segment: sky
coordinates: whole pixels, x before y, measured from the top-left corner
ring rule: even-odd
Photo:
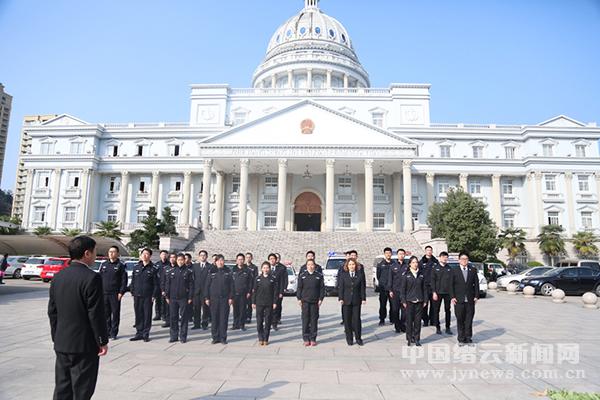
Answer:
[[[276,28],[303,7],[304,0],[164,0],[108,0],[100,1],[62,0],[0,0],[0,81],[14,98],[1,188],[13,190],[22,120],[25,115],[68,113],[89,122],[183,122],[189,119],[189,85],[195,83],[227,83],[234,87],[250,87],[252,74],[264,56],[267,45]],[[439,123],[537,124],[561,113],[583,122],[600,122],[600,0],[320,0],[321,9],[341,22],[349,32],[360,60],[370,75],[371,87],[388,87],[391,82],[431,84],[431,121]]]

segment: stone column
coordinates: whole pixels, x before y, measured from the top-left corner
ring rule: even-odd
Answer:
[[[287,180],[287,159],[278,159],[278,196],[277,219],[277,231],[285,231],[286,200],[287,186],[286,188]]]
[[[82,172],[81,198],[80,203],[78,221],[78,228],[82,229],[84,232],[88,230],[85,225],[86,221],[86,216],[88,208],[90,205],[90,199],[88,195],[88,188],[90,188],[90,180],[94,170],[87,169],[83,169]]]
[[[463,173],[459,174],[459,185],[463,190],[465,193],[469,193],[468,186],[468,176],[470,176],[466,173]]]
[[[335,194],[335,159],[327,159],[326,162],[326,196],[325,194],[326,209],[325,213],[326,229],[327,232],[333,232],[335,224],[334,206]]]
[[[496,224],[500,228],[502,228],[502,218],[501,195],[501,184],[500,186],[501,174],[492,174],[492,183],[491,206],[491,215],[492,219]]]
[[[224,211],[224,187],[225,177],[223,172],[217,170],[216,177],[216,183],[215,190],[216,188],[215,203],[215,209],[213,225],[215,229],[221,230],[223,229]]]
[[[94,222],[94,218],[96,214],[96,208],[97,194],[98,186],[97,181],[99,177],[98,173],[94,169],[90,170],[88,186],[87,195],[84,200],[82,204],[85,208],[83,221],[85,221],[83,225],[89,229],[89,231],[93,231],[95,227],[92,223]]]
[[[184,171],[183,192],[183,206],[181,214],[178,222],[182,225],[188,226],[190,223],[190,209],[191,195],[191,191],[192,171]]]
[[[412,209],[412,181],[411,168],[412,160],[403,160],[403,167],[404,207],[404,231],[408,233],[413,230]]]
[[[291,71],[288,71],[288,88],[293,89],[293,71],[289,70]]]
[[[373,182],[373,166],[374,160],[368,159],[364,161],[365,177],[365,230],[370,233],[373,229],[373,211],[374,205]]]
[[[58,215],[58,208],[60,197],[60,184],[62,172],[62,169],[58,168],[53,170],[53,186],[52,190],[50,194],[52,200],[51,205],[51,211],[48,226],[55,230],[57,229]]]
[[[600,172],[596,172],[594,175],[595,177],[596,185],[597,199],[600,200]]]
[[[576,224],[574,204],[573,183],[573,172],[565,172],[564,178],[566,191],[565,192],[567,209],[567,213],[569,220],[569,229],[566,233],[571,235],[576,233]]]
[[[273,75],[271,78],[271,88],[274,89],[276,88],[276,75]]]
[[[22,216],[22,221],[21,223],[23,228],[26,229],[29,227],[29,219],[30,214],[31,200],[33,193],[33,189],[34,171],[31,169],[27,169],[27,176],[26,187],[24,195],[24,200]]]
[[[203,166],[203,191],[202,195],[201,216],[202,229],[209,229],[210,205],[210,190],[212,167],[212,159],[205,159]]]
[[[152,174],[151,198],[151,205],[157,209],[157,214],[160,215],[161,213],[159,209],[159,189],[160,175],[160,171],[153,171]]]
[[[247,228],[247,215],[248,193],[248,183],[249,159],[240,159],[240,179],[239,202],[239,230],[245,231]]]
[[[401,224],[402,193],[402,183],[401,179],[402,175],[399,173],[394,173],[392,176],[393,200],[393,218],[394,220],[393,231],[398,233],[402,231]]]
[[[307,71],[307,89],[312,89],[312,70],[310,67]]]
[[[427,199],[427,203],[428,207],[430,207],[434,204],[435,200],[435,186],[434,188],[435,173],[429,171],[426,175],[426,183]]]
[[[121,174],[120,192],[119,195],[120,199],[119,212],[119,220],[122,225],[128,222],[128,216],[127,214],[128,200],[129,172],[124,170]]]
[[[346,90],[349,86],[349,79],[347,74],[344,74],[343,79],[343,85]]]
[[[332,87],[332,70],[327,70],[326,81],[327,89],[331,89]]]

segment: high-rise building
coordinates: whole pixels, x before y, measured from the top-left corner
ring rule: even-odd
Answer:
[[[4,91],[4,87],[2,83],[0,83],[0,183],[2,177],[3,167],[5,155],[6,144],[11,110],[12,106],[12,96]]]

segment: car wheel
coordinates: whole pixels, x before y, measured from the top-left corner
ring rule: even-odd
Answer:
[[[519,287],[520,283],[519,281],[514,280],[509,283],[511,283],[515,284],[517,288]]]
[[[599,298],[600,296],[600,284],[596,286],[595,291],[596,294]]]
[[[16,279],[21,279],[21,269],[16,269],[13,274],[13,278]]]
[[[549,283],[546,283],[541,286],[541,293],[546,296],[551,296],[553,292],[555,289],[554,285],[553,285]]]
[[[28,280],[30,280],[30,277],[28,276],[23,276],[23,279]]]
[[[480,292],[479,297],[482,298],[486,298],[487,294],[487,292]]]
[[[47,283],[50,282],[50,279],[48,279],[44,278],[43,281],[43,282]]]

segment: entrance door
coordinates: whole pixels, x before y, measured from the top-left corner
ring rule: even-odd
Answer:
[[[294,204],[294,223],[296,231],[321,231],[321,202],[318,196],[310,192],[304,192],[297,197]]]

